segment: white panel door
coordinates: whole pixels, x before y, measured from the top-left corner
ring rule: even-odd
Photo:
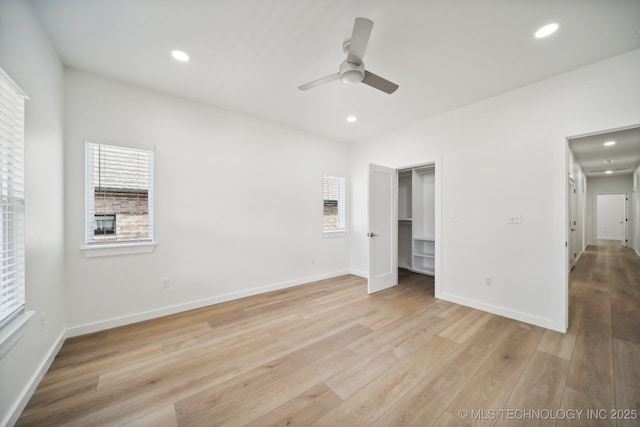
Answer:
[[[617,240],[622,243],[625,239],[624,231],[625,219],[624,211],[626,198],[624,194],[598,194],[596,197],[596,238],[600,240]]]
[[[369,171],[369,201],[368,205],[369,215],[369,230],[367,235],[369,243],[369,260],[368,293],[372,293],[397,285],[397,213],[398,209],[397,192],[397,179],[396,170],[371,164]]]

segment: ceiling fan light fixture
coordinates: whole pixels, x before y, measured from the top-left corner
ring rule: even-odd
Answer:
[[[356,64],[345,61],[340,65],[340,80],[344,83],[353,85],[361,82],[364,78],[364,64]]]
[[[342,82],[346,84],[350,84],[353,85],[358,83],[362,81],[363,77],[363,75],[357,70],[350,70],[343,72],[340,77]]]
[[[538,38],[543,38],[547,37],[552,34],[558,30],[559,26],[557,23],[550,23],[538,29],[535,33],[535,37]]]

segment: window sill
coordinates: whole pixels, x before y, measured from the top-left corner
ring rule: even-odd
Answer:
[[[81,250],[86,258],[113,256],[128,255],[150,253],[154,251],[158,243],[152,242],[143,242],[145,243],[115,244],[88,246],[81,248]]]
[[[22,338],[21,330],[28,322],[35,312],[33,311],[25,311],[25,312],[17,316],[4,326],[0,332],[0,359],[2,359],[7,352]]]
[[[346,235],[346,231],[344,230],[338,230],[334,231],[323,231],[323,237],[328,238],[343,237]]]

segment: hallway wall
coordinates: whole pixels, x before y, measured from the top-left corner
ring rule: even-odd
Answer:
[[[591,245],[595,244],[597,239],[596,232],[596,196],[599,194],[605,194],[626,193],[631,196],[633,189],[633,175],[627,175],[592,178],[587,178],[587,193],[586,216],[586,230],[587,244]],[[635,225],[633,219],[629,217],[629,230],[633,230]],[[632,245],[633,241],[628,243]],[[629,235],[633,234],[630,231]]]

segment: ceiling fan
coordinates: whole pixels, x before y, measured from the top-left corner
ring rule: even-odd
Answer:
[[[389,94],[395,92],[399,86],[365,69],[364,64],[362,60],[369,40],[373,25],[373,22],[368,19],[359,17],[355,19],[354,26],[351,38],[346,40],[343,44],[343,50],[347,55],[347,59],[340,64],[339,72],[313,81],[305,84],[298,87],[299,90],[307,90],[338,79],[344,83],[353,85],[361,82]]]

